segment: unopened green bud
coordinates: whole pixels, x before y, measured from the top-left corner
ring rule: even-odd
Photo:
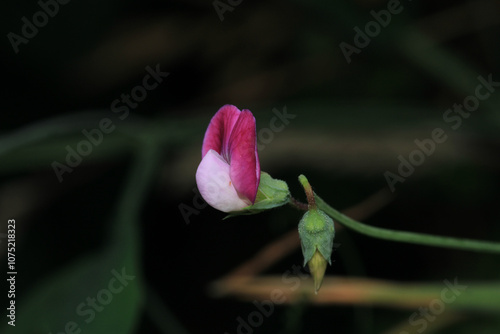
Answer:
[[[316,291],[319,289],[326,269],[326,262],[331,263],[331,256],[333,248],[333,240],[335,235],[334,224],[333,220],[321,210],[314,208],[305,213],[299,224],[299,234],[301,241],[302,250],[304,258],[304,266],[308,264],[314,279]]]
[[[331,262],[331,255],[333,247],[333,240],[335,233],[333,220],[329,216],[319,209],[314,209],[306,212],[301,220],[299,224],[299,230],[304,258],[304,266],[312,257],[317,249],[330,264]]]

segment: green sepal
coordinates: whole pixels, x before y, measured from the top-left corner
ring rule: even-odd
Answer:
[[[328,215],[319,209],[315,208],[316,209],[311,209],[305,213],[300,222],[298,227],[304,259],[304,267],[311,259],[317,249],[330,265],[331,263],[331,256],[333,249],[333,240],[335,235],[334,222]]]
[[[263,211],[282,206],[289,202],[290,195],[287,183],[281,180],[273,179],[267,172],[261,172],[261,176],[256,198],[255,203],[238,211],[232,212],[223,219],[225,219],[240,215],[249,215],[259,213]]]

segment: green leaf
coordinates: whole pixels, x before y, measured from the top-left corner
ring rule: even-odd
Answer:
[[[159,155],[156,145],[143,143],[136,158],[114,215],[111,237],[107,248],[97,254],[88,255],[48,277],[29,292],[28,298],[16,303],[16,327],[5,324],[0,333],[14,332],[19,333],[91,333],[95,334],[116,333],[131,333],[138,323],[141,309],[143,305],[143,285],[140,262],[140,243],[138,229],[139,211],[152,178]]]
[[[127,333],[138,323],[139,311],[142,304],[142,282],[137,267],[130,264],[129,258],[110,252],[106,254],[90,256],[75,262],[70,266],[49,277],[32,291],[24,304],[20,304],[16,312],[16,326],[8,328],[19,333],[46,333],[77,332],[79,328],[84,333],[108,333],[111,327],[115,333]],[[5,327],[1,332],[9,333]],[[122,277],[123,283],[119,281],[117,277]]]

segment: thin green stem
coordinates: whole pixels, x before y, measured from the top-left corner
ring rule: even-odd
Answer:
[[[314,193],[311,186],[309,182],[305,176],[301,174],[298,178],[300,183],[303,187],[308,201],[309,209],[315,209],[316,207]]]
[[[407,232],[370,226],[352,219],[344,215],[330,206],[325,201],[315,194],[317,206],[335,220],[345,226],[362,234],[381,239],[416,244],[473,251],[493,253],[500,253],[500,243],[467,239],[437,236],[419,233]]]

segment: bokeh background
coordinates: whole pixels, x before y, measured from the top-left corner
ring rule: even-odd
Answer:
[[[400,1],[398,13],[347,60],[340,46],[343,42],[355,47],[356,26],[363,32],[375,13],[398,3],[378,0],[334,1],[70,1],[64,4],[42,0],[10,2],[0,10],[2,76],[0,127],[0,248],[2,309],[7,308],[7,219],[16,219],[16,328],[9,326],[3,313],[1,333],[498,333],[500,329],[500,258],[495,255],[397,243],[369,238],[338,226],[333,265],[326,270],[329,276],[318,296],[311,294],[312,278],[287,274],[303,262],[296,231],[302,213],[287,207],[256,215],[223,220],[224,214],[199,203],[194,179],[204,132],[211,117],[224,103],[251,110],[256,117],[262,170],[287,182],[295,198],[305,199],[296,176],[306,174],[317,193],[333,206],[373,226],[492,241],[499,240],[500,124],[500,92],[494,91],[454,130],[442,117],[447,110],[475,93],[479,76],[500,82],[500,4],[496,1]],[[397,173],[400,155],[407,159],[417,147],[414,141],[428,139],[435,128],[442,128],[448,138],[391,192],[384,175],[387,171]],[[106,117],[116,127],[60,181],[54,171],[53,162],[65,163],[69,147],[75,149],[86,138],[81,131],[97,129]],[[123,117],[111,105],[142,84],[148,67],[170,73]],[[468,288],[444,309],[439,309],[439,292],[456,279]],[[287,303],[274,305],[270,315],[248,317],[260,311],[256,304],[269,299],[272,288],[287,294]],[[14,49],[11,34],[23,36],[24,17],[32,24],[34,14],[41,26]],[[123,271],[130,276],[119,293],[109,293],[111,280]],[[280,131],[268,131],[278,114],[292,115]],[[438,304],[428,317],[413,312]],[[44,6],[53,12],[51,17],[38,14]],[[248,324],[240,327],[239,317]]]

